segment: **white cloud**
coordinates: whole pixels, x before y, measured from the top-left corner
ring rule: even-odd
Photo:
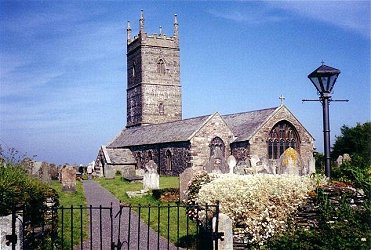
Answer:
[[[348,30],[356,32],[369,39],[370,39],[370,1],[272,1],[267,1],[267,3],[273,7],[281,9],[306,17],[322,22],[330,24]]]
[[[286,21],[287,17],[281,16],[276,13],[272,12],[271,9],[264,6],[259,6],[259,8],[249,5],[242,9],[226,10],[221,11],[220,8],[216,9],[209,10],[209,13],[213,16],[230,20],[237,22],[241,22],[253,25],[258,25],[266,23]]]

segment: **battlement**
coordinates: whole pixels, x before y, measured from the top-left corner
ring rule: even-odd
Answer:
[[[136,40],[140,40],[143,45],[145,45],[145,43],[149,43],[149,45],[151,45],[156,46],[159,42],[160,41],[169,41],[170,43],[171,44],[165,44],[166,47],[170,45],[172,48],[171,43],[175,43],[173,45],[177,45],[179,40],[178,25],[177,15],[175,13],[174,18],[173,30],[174,30],[172,37],[167,35],[162,32],[162,28],[160,25],[160,32],[158,33],[148,34],[144,32],[144,13],[142,9],[141,11],[141,15],[139,21],[139,33],[133,37],[132,36],[132,31],[130,23],[130,21],[128,21],[127,30],[127,45],[135,44]]]

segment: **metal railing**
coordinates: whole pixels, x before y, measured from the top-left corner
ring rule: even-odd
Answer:
[[[37,209],[29,207],[15,208],[12,213],[12,229],[8,238],[8,245],[12,244],[12,249],[116,249],[200,249],[218,249],[218,240],[223,236],[218,231],[218,223],[219,205],[191,206],[178,203],[174,204],[151,206],[138,205],[134,206],[121,204],[117,206],[94,206],[44,207]],[[191,218],[185,214],[190,210],[195,210],[197,216]],[[17,221],[22,229],[16,234]],[[214,217],[214,226],[211,224]]]

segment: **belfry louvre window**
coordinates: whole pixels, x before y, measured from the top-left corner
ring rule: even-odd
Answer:
[[[157,65],[157,72],[161,75],[165,75],[165,64],[163,59],[159,59]]]
[[[287,121],[279,121],[273,128],[270,132],[269,137],[267,141],[268,151],[268,155],[269,159],[278,159],[283,153],[286,149],[290,147],[299,152],[299,139],[298,134],[295,128],[292,124]]]

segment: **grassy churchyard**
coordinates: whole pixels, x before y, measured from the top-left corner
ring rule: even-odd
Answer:
[[[71,233],[73,233],[73,246],[74,246],[80,243],[81,235],[82,231],[82,239],[86,239],[88,235],[88,221],[89,221],[87,209],[81,209],[86,206],[86,202],[82,183],[79,181],[76,182],[76,192],[63,192],[61,183],[55,180],[51,182],[50,186],[58,192],[59,198],[60,207],[64,207],[62,209],[58,209],[58,233],[60,240],[62,233],[62,210],[63,210],[63,233],[64,237],[63,242],[63,248],[69,249],[71,244],[70,239]],[[73,224],[72,223],[73,230],[71,230],[71,206],[73,206],[72,220]]]
[[[186,211],[184,207],[178,207],[175,202],[165,202],[155,199],[150,193],[141,197],[134,197],[130,198],[126,193],[128,191],[140,191],[143,187],[143,182],[135,182],[123,181],[120,176],[116,176],[115,179],[107,179],[101,178],[97,179],[97,182],[110,192],[125,205],[131,205],[143,221],[148,224],[151,228],[157,232],[159,231],[162,236],[170,239],[171,242],[177,245],[188,244],[189,238],[196,233],[196,224],[186,216]],[[160,176],[160,189],[171,188],[179,188],[179,177],[172,177]],[[143,206],[140,210],[140,215],[139,212],[138,206]]]

